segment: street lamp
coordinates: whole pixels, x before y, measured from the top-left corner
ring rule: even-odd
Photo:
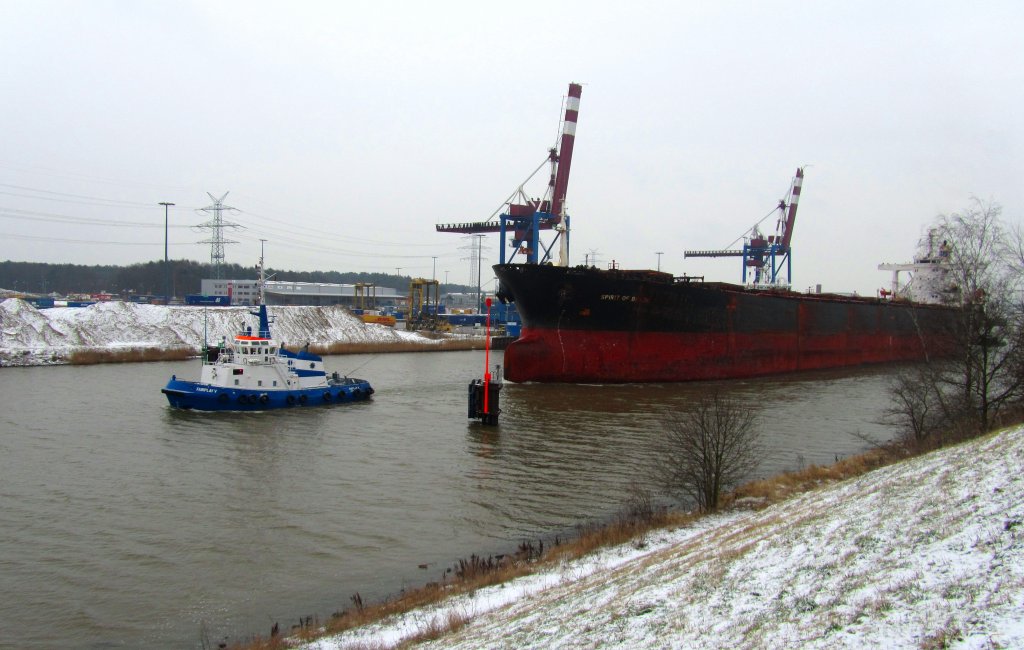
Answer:
[[[657,265],[657,269],[660,273],[660,268],[661,257],[663,253],[664,252],[655,252],[658,257]]]
[[[165,239],[164,292],[164,300],[165,304],[169,304],[169,272],[168,249],[168,207],[175,205],[175,203],[169,202],[160,202],[159,205],[163,205],[165,208]]]
[[[436,280],[436,264],[437,256],[432,256],[433,264],[432,277],[432,281]]]
[[[482,293],[481,288],[481,277],[482,255],[482,240],[484,236],[483,234],[477,234],[475,235],[477,242],[477,269],[478,273],[477,282],[477,313],[480,314],[483,310],[483,302],[481,298]]]

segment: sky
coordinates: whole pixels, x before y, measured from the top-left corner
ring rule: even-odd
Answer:
[[[385,272],[472,285],[472,242],[466,236],[435,232],[435,224],[487,220],[544,159],[557,140],[562,103],[571,81],[583,84],[567,203],[571,215],[570,262],[661,270],[735,282],[742,279],[739,259],[684,258],[683,250],[732,246],[783,199],[798,166],[806,169],[793,238],[793,287],[872,294],[890,282],[878,263],[909,261],[923,232],[936,216],[966,209],[974,197],[1001,205],[1006,222],[1020,223],[1024,214],[1021,107],[1024,103],[1024,6],[1016,2],[603,2],[313,2],[0,0],[0,80],[0,260],[85,264],[131,264],[163,259],[165,215],[169,258],[211,261],[208,205],[227,195],[225,262],[252,266],[263,252],[268,266],[279,269]],[[496,234],[485,237],[485,266],[499,261],[499,241]],[[547,182],[543,170],[524,190],[540,196]],[[773,215],[761,227],[774,232]]]

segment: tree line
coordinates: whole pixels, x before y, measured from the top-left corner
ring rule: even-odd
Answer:
[[[172,296],[180,297],[201,292],[201,280],[215,277],[212,264],[186,260],[170,260],[165,267],[163,260],[125,266],[60,264],[4,261],[0,263],[0,288],[27,294],[91,294],[106,292],[116,295],[163,295],[166,276]],[[383,273],[320,271],[298,271],[267,269],[267,277],[277,281],[346,284],[367,283],[394,288],[400,293],[408,291],[410,277]],[[257,279],[259,273],[254,267],[235,264],[221,265],[221,277],[228,279]],[[470,291],[469,287],[461,285],[446,285],[443,290]]]

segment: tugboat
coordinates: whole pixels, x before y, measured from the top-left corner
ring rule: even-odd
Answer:
[[[375,392],[367,380],[338,375],[337,371],[328,376],[321,357],[305,350],[295,351],[286,349],[271,338],[270,321],[262,293],[263,278],[261,258],[260,304],[258,311],[249,312],[259,318],[259,332],[254,336],[250,325],[230,342],[224,341],[214,349],[205,348],[201,376],[199,382],[182,380],[173,375],[161,392],[166,395],[171,407],[209,411],[256,411],[367,400]]]

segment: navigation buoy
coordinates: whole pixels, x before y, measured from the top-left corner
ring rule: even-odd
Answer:
[[[468,418],[477,419],[486,425],[497,425],[500,412],[499,403],[499,395],[502,382],[493,380],[489,370],[490,332],[490,312],[492,301],[488,296],[485,302],[487,308],[485,340],[485,362],[483,379],[475,379],[470,382],[468,389]]]

